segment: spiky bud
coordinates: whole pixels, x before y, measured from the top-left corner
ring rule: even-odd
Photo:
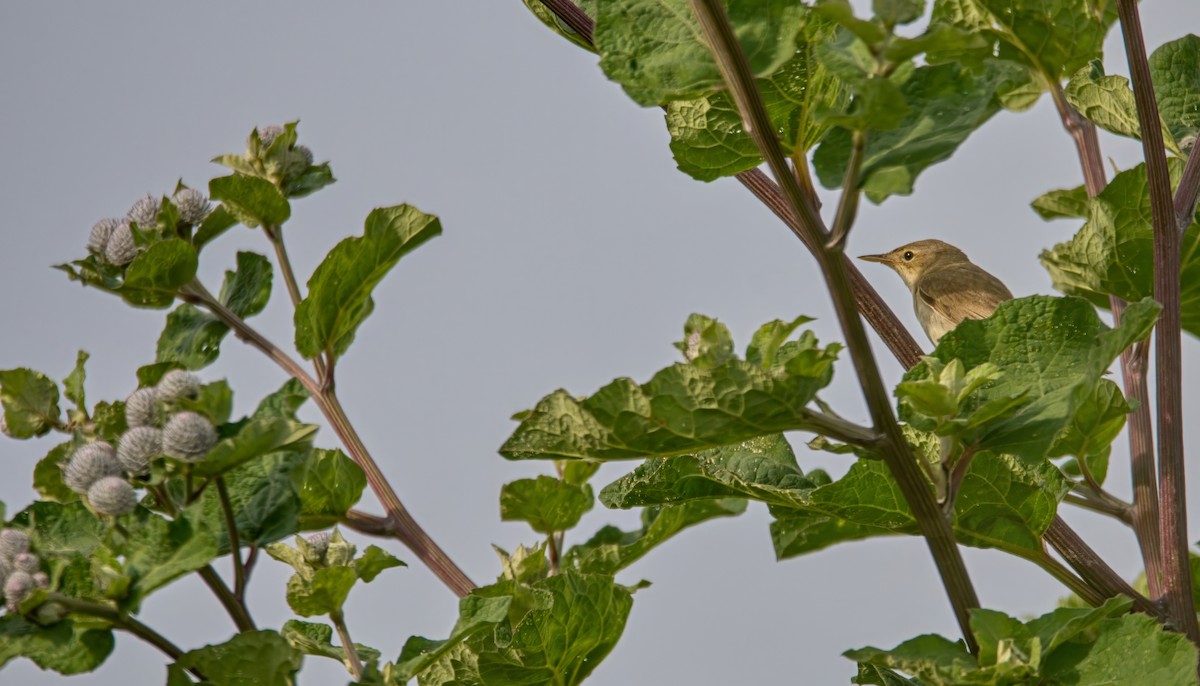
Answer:
[[[311,547],[312,551],[317,555],[319,559],[323,559],[328,549],[331,539],[331,534],[328,532],[319,532],[311,535],[307,537],[307,541]]]
[[[35,584],[38,588],[45,589],[49,587],[50,577],[46,572],[39,571],[31,575]]]
[[[163,447],[166,454],[181,460],[192,462],[200,461],[216,443],[218,436],[211,422],[204,416],[194,412],[180,412],[171,417],[163,431]]]
[[[12,566],[15,571],[24,572],[31,575],[40,571],[40,560],[37,555],[29,552],[21,553],[14,557]]]
[[[125,401],[125,414],[128,427],[153,426],[159,424],[159,400],[158,391],[153,386],[135,390]]]
[[[27,534],[20,530],[7,528],[0,531],[0,557],[11,562],[16,556],[29,550],[30,540]]]
[[[30,573],[18,571],[10,574],[4,584],[4,595],[7,609],[12,612],[16,612],[21,601],[28,597],[36,585]]]
[[[124,267],[134,260],[137,255],[137,248],[130,223],[122,220],[112,231],[104,251],[105,260],[111,264],[120,267]]]
[[[285,131],[284,127],[279,125],[265,125],[257,128],[258,135],[264,149],[269,147],[275,139]]]
[[[102,515],[117,516],[127,514],[135,508],[137,500],[133,487],[123,478],[115,476],[108,476],[100,479],[93,483],[87,494],[88,500],[94,509]]]
[[[87,246],[88,251],[97,255],[104,255],[106,247],[113,231],[120,222],[118,219],[106,218],[95,223],[91,230]]]
[[[211,209],[211,204],[207,196],[193,188],[182,188],[172,196],[172,201],[178,209],[181,219],[190,224],[197,224],[205,218]]]
[[[183,398],[192,398],[197,395],[200,385],[200,379],[194,374],[184,370],[176,369],[169,371],[163,375],[156,387],[159,400],[166,402],[171,402]]]
[[[127,214],[127,219],[137,224],[139,228],[146,229],[156,225],[158,214],[161,208],[161,201],[148,194],[136,202],[130,209]]]
[[[81,494],[86,493],[94,482],[106,476],[119,476],[122,468],[118,462],[112,446],[105,442],[91,442],[83,445],[74,452],[63,472],[63,481],[72,490]]]
[[[127,430],[121,437],[118,447],[116,457],[122,468],[131,475],[138,476],[148,474],[152,460],[155,456],[162,454],[162,431],[154,427],[146,426],[138,426]]]

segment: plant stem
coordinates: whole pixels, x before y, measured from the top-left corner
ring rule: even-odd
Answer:
[[[345,413],[332,384],[320,383],[307,373],[298,362],[209,294],[199,282],[194,281],[179,294],[184,300],[203,306],[234,331],[237,336],[262,351],[286,372],[302,383],[351,456],[363,470],[368,482],[388,513],[391,524],[388,534],[403,542],[449,588],[461,597],[470,593],[476,586],[418,524],[401,502]]]
[[[339,609],[329,614],[332,623],[336,629],[348,662],[351,673],[356,681],[361,681],[363,674],[363,666],[359,655],[346,626],[343,614]]]
[[[215,481],[227,529],[235,579],[234,594],[241,606],[245,607],[246,570],[243,564],[240,547],[240,540],[234,512],[226,484],[222,476],[216,476]]]
[[[283,236],[282,227],[264,226],[264,231],[273,246],[280,269],[284,278],[285,284],[294,308],[298,305],[303,298],[293,269]],[[312,360],[318,379],[324,385],[329,383],[325,361],[323,355],[319,355]]]
[[[1063,501],[1084,509],[1110,516],[1128,525],[1132,525],[1131,507],[1117,507],[1110,503],[1087,496],[1073,493],[1068,493],[1064,496]]]
[[[886,437],[882,433],[830,414],[804,409],[800,423],[802,428],[827,437],[870,450],[879,450],[886,441]]]
[[[113,626],[136,636],[157,648],[174,661],[179,660],[185,652],[165,637],[130,615],[111,606],[86,601],[58,593],[50,593],[46,601],[57,603],[74,613],[103,619],[113,624]],[[193,670],[188,671],[201,680],[205,677]]]
[[[560,555],[556,533],[552,533],[547,536],[547,547],[550,570],[549,574],[553,576],[559,573]]]
[[[257,629],[245,606],[234,595],[212,566],[206,565],[198,570],[198,574],[213,592],[232,619],[239,631],[252,631]]]
[[[1092,606],[1099,606],[1108,598],[1106,597],[1054,558],[1044,552],[1040,555],[1034,556],[1021,556],[1036,564]]]
[[[1190,153],[1174,197],[1174,207],[1177,225],[1180,233],[1184,232],[1192,223],[1196,209],[1198,196],[1200,198],[1200,153],[1200,147],[1193,143]]]
[[[969,648],[974,652],[978,649],[969,625],[969,610],[980,606],[949,524],[941,515],[933,493],[913,457],[893,414],[890,397],[884,386],[857,309],[841,251],[825,247],[828,236],[819,217],[789,169],[740,46],[719,0],[692,0],[692,7],[746,127],[769,166],[790,208],[810,242],[831,294],[874,425],[886,438],[883,457],[906,499],[929,546]]]
[[[852,132],[851,149],[846,172],[843,183],[843,191],[840,198],[832,228],[832,234],[828,242],[829,247],[839,249],[844,246],[847,237],[856,217],[860,195],[859,178],[865,147],[866,135],[864,131],[856,130]]]
[[[1154,297],[1163,307],[1155,332],[1158,458],[1160,485],[1160,536],[1162,544],[1165,598],[1173,623],[1194,643],[1200,645],[1200,632],[1193,599],[1186,517],[1185,462],[1182,426],[1181,302],[1181,238],[1171,188],[1158,110],[1150,75],[1136,0],[1116,0],[1137,108],[1148,181],[1154,237]]]
[[[1135,609],[1155,617],[1160,617],[1158,606],[1134,589],[1085,543],[1057,514],[1044,534],[1044,540],[1051,545],[1088,585],[1100,593],[1105,598],[1123,595],[1133,598]]]

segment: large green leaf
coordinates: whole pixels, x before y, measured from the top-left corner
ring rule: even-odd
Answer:
[[[230,497],[242,545],[262,546],[297,532],[300,528],[300,499],[293,487],[291,474],[305,458],[304,453],[278,452],[259,457],[227,472],[223,475]],[[215,488],[207,488],[201,496],[206,521],[216,534],[221,555],[229,553],[229,543],[225,527],[224,514]]]
[[[561,389],[546,397],[532,410],[523,414],[521,423],[499,451],[508,459],[626,459],[688,453],[716,446],[740,442],[749,438],[807,426],[805,407],[830,380],[839,344],[820,347],[809,331],[796,340],[781,345],[771,360],[754,363],[732,358],[714,364],[676,364],[657,373],[649,382],[640,386],[628,378],[617,379],[589,397],[579,400]]]
[[[3,408],[7,436],[21,439],[44,435],[60,423],[59,391],[57,382],[43,374],[26,367],[0,371],[0,404]]]
[[[34,549],[43,555],[49,556],[57,554],[68,555],[75,553],[87,555],[104,544],[105,525],[79,501],[63,504],[39,500],[14,516],[10,525],[27,530],[32,540]]]
[[[288,581],[286,597],[290,607],[297,615],[305,617],[324,615],[340,611],[351,589],[358,579],[354,569],[350,567],[335,566],[318,569],[307,577],[300,574],[293,574]]]
[[[1166,127],[1181,147],[1186,147],[1185,143],[1193,143],[1200,132],[1200,36],[1189,34],[1181,38],[1164,44],[1154,51],[1149,58],[1149,65],[1161,116]]]
[[[951,431],[965,444],[983,450],[1017,455],[1035,465],[1046,457],[1056,436],[1066,428],[1122,350],[1148,335],[1161,308],[1149,298],[1129,305],[1118,329],[1111,329],[1100,321],[1093,307],[1082,299],[1033,296],[1002,303],[988,320],[968,320],[942,338],[932,356],[945,364],[957,359],[968,371],[987,363],[1002,371],[995,380],[971,392],[961,404],[959,425]],[[930,381],[930,364],[921,364],[905,373],[905,383]],[[925,421],[919,407],[902,401],[899,413],[909,422]],[[1006,411],[995,411],[998,402]]]
[[[949,158],[970,135],[1000,110],[998,92],[1013,75],[1012,67],[998,62],[987,62],[981,74],[957,64],[945,64],[917,67],[898,87],[909,110],[894,128],[868,131],[859,180],[860,186],[869,199],[877,203],[889,196],[911,194],[916,177],[929,166]],[[843,128],[831,131],[814,155],[813,162],[821,183],[830,188],[842,187],[852,148],[850,131]]]
[[[124,573],[132,579],[129,595],[123,604],[135,610],[143,599],[153,591],[181,576],[201,568],[217,557],[218,543],[213,531],[208,527],[199,510],[194,508],[172,521],[139,507],[132,517],[125,518],[122,523],[129,535],[117,551],[125,558]]]
[[[15,614],[9,613],[0,618],[0,668],[13,659],[19,657],[26,657],[44,670],[50,670],[63,675],[71,675],[89,672],[101,665],[112,651],[115,643],[111,630],[76,625],[72,620],[67,619],[48,626],[41,626]]]
[[[277,228],[290,218],[290,205],[279,188],[266,179],[236,173],[231,175],[212,179],[209,184],[209,193],[213,200],[221,201],[226,209],[241,223],[252,228],[262,225]]]
[[[473,594],[459,600],[459,616],[449,638],[444,640],[433,640],[418,636],[411,637],[407,640],[397,661],[394,674],[395,681],[404,683],[423,673],[466,639],[507,620],[513,597],[504,595],[489,597]],[[426,678],[421,678],[421,684],[427,683]]]
[[[1115,295],[1130,302],[1153,296],[1153,232],[1147,181],[1144,164],[1117,174],[1102,192],[1089,203],[1087,221],[1072,239],[1040,253],[1041,262],[1049,272],[1056,288],[1064,293],[1083,296],[1095,301],[1095,293],[1104,297]],[[1181,277],[1181,312],[1183,329],[1194,335],[1200,335],[1200,224],[1194,221],[1183,234]],[[1167,160],[1173,184],[1177,183],[1183,167],[1183,161],[1173,158]]]
[[[280,418],[254,419],[241,427],[235,435],[221,440],[212,448],[203,461],[194,464],[193,473],[198,476],[217,476],[264,455],[281,451],[307,452],[317,428],[315,425],[303,424]]]
[[[303,654],[276,632],[267,630],[241,632],[225,643],[210,645],[184,653],[173,666],[180,668],[193,668],[204,674],[207,680],[215,686],[291,686],[302,663]]]
[[[310,452],[307,458],[292,473],[292,484],[300,498],[302,508],[301,513],[306,528],[321,528],[333,525],[360,499],[367,482],[363,470],[340,450],[317,449]]]
[[[401,258],[441,232],[441,223],[435,216],[426,214],[406,204],[393,207],[376,209],[367,216],[364,236],[346,238],[332,249],[308,281],[308,294],[298,305],[295,312],[296,344],[298,351],[307,359],[325,352],[341,356],[353,341],[358,327],[373,310],[372,290]]]
[[[797,41],[795,55],[777,69],[757,79],[757,86],[781,144],[789,155],[804,155],[821,140],[830,126],[818,117],[826,111],[839,111],[845,108],[849,95],[843,86],[815,57],[816,45],[833,34],[829,22],[814,16],[807,21]],[[752,169],[763,163],[758,148],[744,128],[741,117],[728,92],[722,91],[697,98],[674,100],[666,104],[666,123],[671,136],[671,149],[680,170],[699,180],[706,181]]]
[[[191,304],[184,303],[168,314],[166,325],[158,340],[157,361],[177,363],[187,369],[200,369],[212,363],[218,357],[220,344],[229,328],[213,315]],[[220,301],[238,316],[245,318],[261,312],[268,300],[271,291],[272,273],[270,264],[265,257],[252,252],[239,252],[237,256],[237,271],[227,271],[219,297]]]
[[[694,98],[723,87],[723,82],[688,0],[607,0],[596,3],[595,43],[600,56],[600,66],[609,78],[618,82],[635,102],[645,106],[657,105],[673,99]],[[759,76],[771,73],[793,56],[796,37],[803,25],[807,10],[804,5],[786,0],[728,0],[725,4],[728,15],[754,74]]]
[[[1115,134],[1141,140],[1141,134],[1134,94],[1126,77],[1104,74],[1102,65],[1097,61],[1079,70],[1072,77],[1064,91],[1068,102],[1097,126]],[[1166,146],[1178,154],[1179,149],[1171,131],[1164,124],[1163,135]]]
[[[181,239],[169,239],[153,243],[133,260],[125,272],[125,279],[116,292],[130,304],[141,307],[164,308],[173,303],[180,288],[192,281],[198,269],[198,258],[195,247]]]
[[[594,506],[594,498],[591,487],[586,484],[577,486],[550,476],[541,475],[536,478],[519,480],[503,485],[500,496],[500,512],[502,521],[526,521],[536,532],[548,534],[573,528],[582,516]]]

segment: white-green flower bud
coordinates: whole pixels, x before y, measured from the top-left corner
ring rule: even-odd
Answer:
[[[279,125],[267,125],[256,128],[263,148],[268,148],[277,137],[285,132],[285,128]]]
[[[0,557],[0,581],[7,578],[9,574],[11,574],[14,569],[12,561],[6,558]]]
[[[133,511],[137,503],[136,494],[131,484],[121,477],[109,476],[98,480],[92,485],[87,494],[88,500],[97,513],[104,515],[115,516],[127,514]]]
[[[105,253],[106,246],[113,231],[121,221],[117,219],[106,218],[96,222],[92,228],[87,245],[88,251],[94,254],[101,255]]]
[[[125,401],[125,414],[128,426],[132,427],[147,426],[154,426],[158,424],[160,419],[158,391],[153,386],[135,390]]]
[[[30,540],[27,534],[22,531],[15,529],[6,528],[0,531],[0,557],[11,562],[16,556],[29,550]]]
[[[127,219],[137,224],[139,228],[145,229],[156,226],[158,214],[161,208],[161,201],[149,194],[138,200],[127,213]]]
[[[211,209],[211,204],[204,194],[192,188],[183,188],[175,193],[172,200],[178,210],[182,220],[190,224],[197,224],[205,218]]]
[[[113,230],[105,247],[104,256],[106,261],[115,266],[124,267],[134,260],[137,255],[137,248],[130,223],[122,220]]]
[[[302,169],[305,169],[313,165],[314,156],[311,150],[306,146],[298,145],[293,148],[293,152],[297,154],[302,164]]]
[[[31,574],[25,572],[17,571],[9,575],[4,584],[4,595],[7,609],[12,612],[16,612],[20,602],[30,595],[36,585]]]
[[[40,571],[33,574],[32,577],[35,584],[38,588],[44,589],[49,588],[50,576],[45,572]]]
[[[32,575],[40,571],[40,561],[37,555],[29,552],[21,553],[14,557],[12,566],[15,571],[24,572]]]
[[[320,532],[308,536],[306,540],[310,547],[311,552],[315,555],[316,559],[308,560],[312,563],[319,563],[323,561],[331,540],[331,534],[328,532]]]
[[[166,454],[181,460],[192,462],[201,461],[217,441],[217,433],[211,422],[204,416],[194,412],[180,412],[171,417],[163,431],[163,447]]]
[[[63,472],[63,481],[71,490],[81,494],[86,493],[94,482],[106,476],[120,476],[121,468],[111,445],[105,442],[93,442],[85,444],[77,449],[68,462]]]
[[[193,398],[199,393],[200,379],[194,374],[184,370],[176,369],[167,372],[163,375],[156,387],[159,399],[164,402],[171,402],[183,398]]]
[[[121,436],[116,455],[117,460],[125,471],[131,475],[138,476],[149,474],[152,460],[155,456],[162,454],[162,431],[154,427],[144,426],[138,426],[128,430]]]

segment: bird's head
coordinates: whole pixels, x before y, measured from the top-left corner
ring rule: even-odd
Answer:
[[[886,253],[860,256],[862,260],[884,264],[896,271],[911,290],[915,282],[925,273],[931,269],[969,261],[966,255],[959,249],[945,242],[934,239],[927,239],[906,244]]]

